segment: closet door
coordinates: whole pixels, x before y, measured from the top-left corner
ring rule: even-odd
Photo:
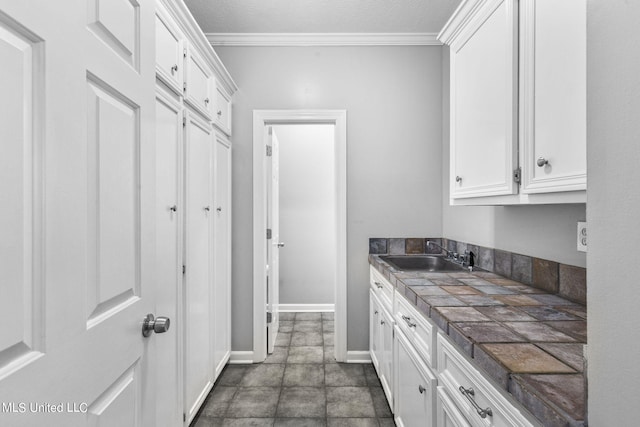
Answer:
[[[216,377],[219,375],[228,360],[231,349],[231,326],[230,322],[231,314],[231,195],[231,146],[229,140],[221,134],[216,134],[215,155],[215,189],[214,194],[215,204],[214,223],[215,221],[214,238],[214,317],[215,321],[214,364]]]
[[[180,314],[182,270],[182,226],[183,207],[180,197],[182,146],[182,106],[176,96],[159,85],[156,96],[156,143],[156,265],[155,269],[156,275],[157,296],[156,301],[157,312],[162,313],[175,321],[174,325],[157,344],[157,391],[156,426],[176,426],[182,423],[183,406],[181,389],[182,385],[180,350],[182,346],[181,322],[178,321]]]
[[[210,125],[193,112],[187,110],[185,125],[185,258],[184,314],[185,344],[185,405],[188,423],[194,416],[213,384],[213,324],[212,247],[212,221],[215,213],[212,204],[211,182],[213,135]]]

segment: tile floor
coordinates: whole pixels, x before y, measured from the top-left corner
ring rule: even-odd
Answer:
[[[281,313],[280,327],[275,350],[264,363],[251,365],[228,365],[222,373],[191,427],[227,426],[240,427],[248,426],[301,427],[380,427],[395,426],[391,412],[372,364],[349,364],[337,363],[333,357],[334,333],[333,313]]]

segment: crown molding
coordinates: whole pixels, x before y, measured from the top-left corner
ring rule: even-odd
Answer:
[[[437,40],[437,33],[204,33],[212,46],[429,46],[434,45],[439,47],[443,43]]]

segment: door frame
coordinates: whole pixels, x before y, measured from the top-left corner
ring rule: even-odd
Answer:
[[[253,363],[265,361],[267,352],[266,347],[267,332],[266,311],[266,277],[265,273],[266,259],[265,241],[266,237],[266,183],[263,179],[266,167],[266,153],[264,137],[264,127],[270,125],[303,124],[333,124],[335,128],[334,144],[335,148],[336,218],[336,251],[335,310],[335,344],[334,348],[336,360],[340,362],[346,361],[347,323],[346,313],[347,303],[347,193],[346,158],[347,152],[346,123],[346,110],[253,110],[253,297]]]

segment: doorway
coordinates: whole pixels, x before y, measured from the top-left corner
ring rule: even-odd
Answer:
[[[323,234],[330,234],[323,247],[312,246],[312,251],[301,257],[299,249],[292,248],[300,261],[322,264],[319,257],[329,257],[334,268],[331,277],[330,295],[320,297],[332,302],[324,304],[325,310],[333,304],[335,311],[335,356],[338,361],[346,361],[346,110],[254,110],[253,158],[254,238],[254,342],[253,361],[258,362],[265,360],[267,353],[267,344],[273,341],[277,327],[279,302],[278,297],[279,280],[277,268],[274,279],[273,262],[277,265],[278,253],[286,247],[278,231],[278,223],[273,221],[274,206],[278,210],[280,203],[274,202],[273,197],[278,198],[278,184],[280,168],[277,161],[280,157],[278,148],[283,142],[290,152],[284,154],[283,160],[294,154],[292,147],[291,135],[315,128],[320,134],[330,132],[333,146],[321,155],[330,156],[331,167],[323,172],[332,174],[320,187],[323,194],[315,197],[331,197],[331,203],[323,203],[328,209],[329,220],[323,224]],[[305,237],[289,234],[291,241],[290,245],[298,246]],[[296,166],[284,170],[285,177],[295,172]],[[300,191],[301,183],[294,183],[289,190]],[[313,182],[322,179],[316,172],[315,176],[308,176]],[[276,138],[279,132],[284,138]],[[331,183],[331,188],[327,189],[327,182]],[[300,298],[299,294],[290,298]]]

